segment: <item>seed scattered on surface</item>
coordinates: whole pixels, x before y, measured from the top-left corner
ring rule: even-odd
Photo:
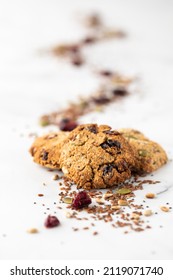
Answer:
[[[131,219],[135,220],[139,220],[140,219],[140,215],[136,214],[137,213],[132,213],[131,218]]]
[[[151,199],[155,198],[156,195],[153,193],[148,193],[144,196],[147,198]]]
[[[160,209],[164,212],[169,212],[169,208],[165,206],[161,206]]]
[[[123,206],[128,206],[128,202],[125,200],[120,200],[122,199],[118,200],[118,205]]]
[[[105,193],[103,197],[105,198],[103,199],[106,199],[112,197],[114,195],[111,193]]]
[[[92,235],[98,235],[98,232],[96,231],[92,233],[94,234]]]
[[[53,181],[54,179],[55,181],[60,179],[59,175],[57,174],[56,174],[52,177]]]
[[[32,229],[28,229],[27,232],[31,234],[35,234],[39,232],[38,229],[34,228],[30,228]]]
[[[100,198],[96,198],[96,202],[99,204],[104,204],[104,200]]]
[[[43,127],[49,125],[49,120],[47,116],[43,116],[40,120],[40,125]]]
[[[121,206],[119,205],[113,205],[111,208],[111,209],[116,210],[122,209],[121,208]]]
[[[38,194],[39,197],[43,197],[45,195],[43,194]]]
[[[153,214],[152,210],[148,210],[150,209],[144,211],[144,216],[151,216]]]
[[[72,204],[73,199],[70,197],[64,197],[63,196],[62,201],[67,204]]]
[[[124,195],[127,194],[131,193],[131,190],[127,188],[122,188],[116,191],[118,192],[116,193]]]
[[[66,218],[71,218],[72,216],[73,215],[69,212],[66,212]]]

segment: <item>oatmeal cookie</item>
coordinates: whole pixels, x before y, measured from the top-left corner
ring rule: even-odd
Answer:
[[[50,133],[42,137],[39,137],[35,140],[30,149],[30,152],[33,157],[34,161],[35,162],[43,166],[53,169],[58,169],[60,168],[59,163],[59,159],[62,146],[64,143],[69,133],[67,132],[60,132],[56,133]]]
[[[118,129],[118,130],[129,142],[131,139],[140,140],[149,140],[144,134],[137,130],[132,129],[128,128],[121,128],[123,129]]]
[[[136,158],[136,163],[137,161],[136,167],[136,171],[139,173],[150,173],[158,169],[167,162],[168,159],[166,153],[161,146],[157,143],[150,140],[146,141],[142,140],[130,139],[130,141],[129,142],[134,151]]]
[[[117,131],[113,130],[107,125],[85,124],[87,125],[80,125],[70,133],[65,144],[62,148],[59,163],[60,161],[60,166],[66,177],[76,183],[78,188],[90,189],[93,188],[108,188],[123,182],[131,176],[131,169],[135,164],[135,159],[133,150],[124,137]]]

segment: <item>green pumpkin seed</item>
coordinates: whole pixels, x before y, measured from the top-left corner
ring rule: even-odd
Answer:
[[[71,204],[73,199],[70,197],[64,197],[63,196],[62,201],[67,204]]]
[[[148,153],[147,152],[146,150],[139,150],[138,152],[139,156],[146,157]]]
[[[118,190],[117,189],[117,193],[123,195],[131,193],[131,190],[127,188],[122,188]]]

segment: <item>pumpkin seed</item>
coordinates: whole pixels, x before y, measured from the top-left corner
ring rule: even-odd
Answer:
[[[63,196],[62,201],[67,204],[71,204],[73,199],[70,197],[64,197]]]
[[[127,188],[122,188],[118,190],[117,189],[117,193],[123,195],[131,193],[131,190]]]
[[[138,151],[139,156],[146,157],[148,153],[147,152],[146,150],[142,149]]]

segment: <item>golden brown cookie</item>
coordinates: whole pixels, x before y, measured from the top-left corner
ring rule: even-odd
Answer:
[[[136,155],[136,163],[137,161],[136,167],[136,171],[140,173],[150,173],[158,169],[167,162],[168,159],[166,153],[161,146],[157,143],[150,140],[146,141],[142,140],[139,140],[133,139],[132,138],[128,140],[131,146],[134,150],[134,152]]]
[[[53,169],[58,169],[60,168],[59,163],[59,159],[62,146],[64,143],[69,133],[67,132],[60,132],[56,133],[50,133],[42,137],[39,137],[35,140],[30,149],[30,152],[33,157],[34,161],[35,162],[43,166]]]
[[[121,128],[123,129],[118,129],[118,130],[129,142],[131,139],[140,140],[149,140],[144,134],[137,130],[136,130],[129,128]]]
[[[108,188],[123,182],[131,176],[131,169],[135,164],[135,159],[133,150],[129,144],[125,139],[118,131],[112,130],[109,126],[103,125],[99,126],[95,124],[88,124],[86,125],[80,125],[70,133],[65,144],[61,150],[60,161],[60,166],[66,177],[76,183],[78,188],[90,189],[93,188]]]

